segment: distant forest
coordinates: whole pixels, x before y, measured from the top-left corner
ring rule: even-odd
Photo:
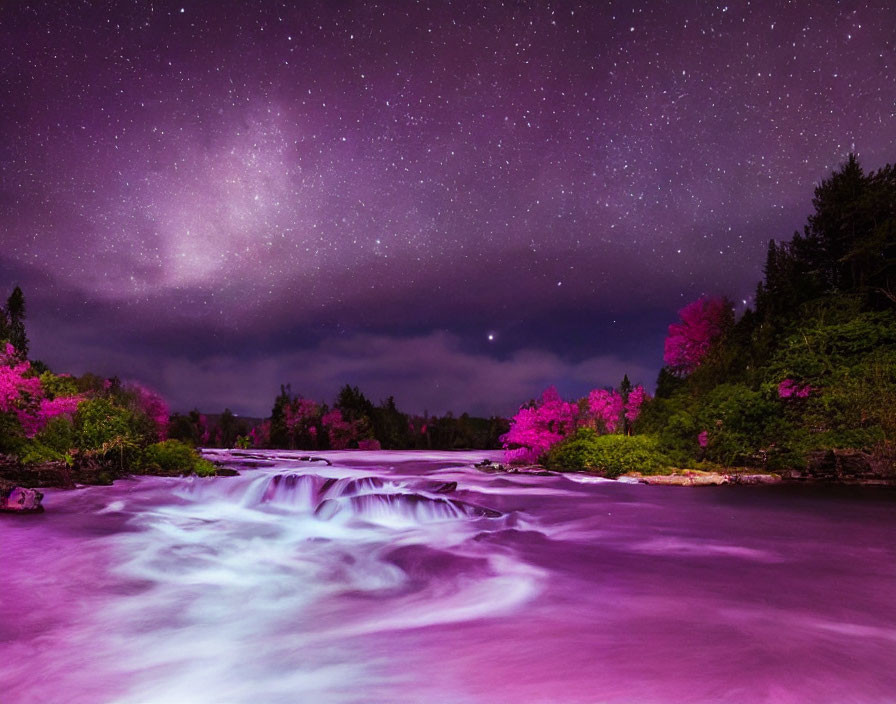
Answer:
[[[314,401],[293,393],[290,385],[283,385],[273,403],[271,415],[268,419],[240,418],[227,409],[219,415],[205,415],[196,410],[189,413],[172,415],[167,437],[205,447],[271,448],[312,450],[371,449],[498,449],[509,426],[507,419],[499,417],[484,418],[471,416],[466,413],[456,416],[450,413],[440,416],[406,414],[398,409],[392,396],[376,405],[356,387],[346,384],[340,391],[332,406]]]

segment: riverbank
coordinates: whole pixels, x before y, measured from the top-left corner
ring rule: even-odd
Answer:
[[[145,466],[139,471],[132,471],[131,467],[125,469],[115,462],[92,456],[74,457],[70,463],[63,461],[53,461],[26,464],[11,456],[0,454],[0,513],[37,513],[44,510],[42,503],[43,495],[38,489],[73,489],[80,486],[110,486],[116,480],[138,475],[163,476],[187,476],[192,472],[187,468],[167,471],[155,466]],[[240,473],[235,469],[218,465],[215,469],[214,476],[235,476]]]
[[[654,485],[683,486],[752,485],[785,483],[896,487],[896,466],[890,461],[885,461],[873,455],[858,450],[844,449],[820,451],[809,455],[806,467],[769,472],[747,467],[722,467],[710,470],[702,470],[690,468],[670,468],[666,471],[649,473],[631,472],[621,475],[619,479]],[[550,475],[566,473],[547,469],[542,465],[508,465],[487,461],[476,466],[480,471]],[[599,472],[582,470],[583,475],[602,476]]]

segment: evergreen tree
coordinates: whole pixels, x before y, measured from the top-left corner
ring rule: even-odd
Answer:
[[[867,225],[855,239],[843,258],[844,263],[855,274],[866,289],[868,303],[874,310],[896,305],[896,168],[888,164],[882,169],[867,176],[865,189],[860,206],[865,215]]]
[[[357,386],[352,387],[348,383],[340,390],[335,403],[335,407],[341,411],[345,419],[351,421],[361,420],[367,417],[368,423],[373,413],[374,407],[371,401],[361,392]]]
[[[623,403],[623,408],[628,402],[629,396],[633,388],[633,387],[626,373],[619,385],[618,390]],[[623,434],[627,435],[630,434],[630,421],[623,415],[622,421],[623,429]]]
[[[15,348],[19,357],[23,359],[27,358],[29,346],[25,328],[25,321],[26,313],[24,295],[20,287],[16,286],[7,301],[6,312],[9,323],[9,341]]]
[[[286,420],[286,406],[292,402],[291,384],[287,384],[280,387],[280,394],[276,397],[272,411],[271,418],[270,441],[271,446],[277,448],[285,448],[289,446],[289,435]]]
[[[29,345],[25,328],[25,302],[24,295],[20,287],[16,286],[8,298],[5,309],[0,306],[0,341],[8,342],[14,346],[20,359],[26,359]]]
[[[6,311],[1,305],[0,307],[0,343],[4,343],[9,341],[10,332],[8,318]]]
[[[667,367],[660,368],[656,384],[655,398],[659,399],[666,398],[670,398],[680,389],[684,387],[686,381]]]
[[[397,409],[394,398],[391,396],[374,409],[372,419],[374,437],[378,440],[384,449],[406,449],[410,443],[408,435],[408,417]]]
[[[232,448],[239,434],[238,420],[229,408],[225,408],[220,418],[219,423],[221,434],[221,444],[226,448]]]
[[[806,232],[806,238],[817,261],[827,291],[845,291],[854,290],[864,285],[864,273],[854,258],[851,262],[847,256],[855,247],[858,241],[864,238],[872,227],[867,210],[862,205],[867,186],[867,180],[855,154],[850,154],[846,163],[816,188],[813,200],[815,213],[809,216]]]

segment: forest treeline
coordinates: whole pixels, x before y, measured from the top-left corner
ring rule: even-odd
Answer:
[[[173,416],[169,428],[169,437],[191,442],[197,446],[323,450],[338,449],[495,449],[500,447],[500,438],[508,431],[508,420],[497,416],[486,418],[471,416],[466,413],[456,416],[450,413],[440,416],[406,414],[399,409],[392,396],[376,405],[362,393],[358,387],[345,384],[331,406],[294,394],[289,384],[282,386],[274,401],[270,417],[264,420],[239,418],[228,409],[218,416],[207,416],[195,410],[188,414]]]

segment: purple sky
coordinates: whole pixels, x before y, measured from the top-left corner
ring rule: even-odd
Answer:
[[[507,413],[552,382],[570,396],[629,377],[652,386],[661,361],[664,330],[683,304],[705,292],[748,301],[761,272],[768,238],[788,239],[809,213],[813,185],[855,149],[867,169],[896,160],[896,4],[768,1],[717,3],[436,2],[178,3],[3,2],[0,8],[0,294],[19,283],[27,298],[32,354],[59,370],[138,378],[163,392],[174,408],[266,414],[281,381],[307,396],[329,401],[343,382],[357,384],[375,401],[391,393],[407,411]]]

